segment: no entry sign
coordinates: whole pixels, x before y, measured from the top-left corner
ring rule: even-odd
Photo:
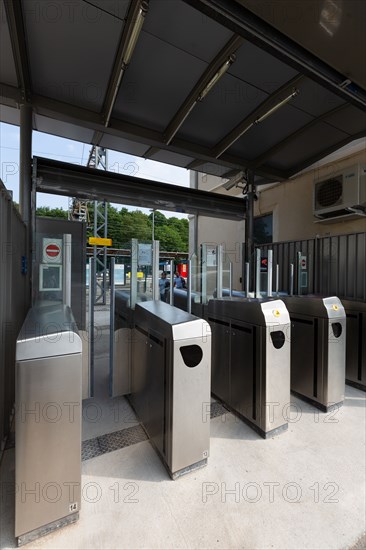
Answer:
[[[62,239],[58,239],[44,238],[43,241],[43,258],[42,263],[46,263],[61,264],[62,262]]]
[[[61,252],[61,251],[60,247],[56,244],[52,244],[52,243],[48,245],[47,246],[45,250],[46,254],[49,258],[55,258],[59,256]]]

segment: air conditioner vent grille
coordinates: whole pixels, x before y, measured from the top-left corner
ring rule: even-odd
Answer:
[[[316,202],[317,208],[325,208],[333,206],[341,203],[343,188],[342,176],[341,178],[336,178],[327,180],[321,183],[317,184],[316,189]]]

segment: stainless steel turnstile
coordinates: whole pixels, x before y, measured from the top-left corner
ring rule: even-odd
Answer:
[[[346,313],[346,324],[347,328],[346,335],[346,383],[362,390],[366,392],[366,303],[341,299]]]
[[[132,347],[132,380],[131,403],[149,435],[151,441],[161,457],[173,479],[181,475],[206,464],[209,452],[210,416],[208,412],[210,407],[211,333],[209,325],[204,321],[161,301],[138,303],[135,308]]]
[[[342,304],[337,297],[330,297],[324,298],[313,296],[289,296],[283,298],[290,315],[291,321],[291,390],[295,393],[313,404],[323,411],[327,411],[342,404],[344,400],[345,382],[346,317]]]
[[[17,340],[16,351],[16,456],[15,460],[16,482],[15,535],[20,546],[64,525],[75,521],[78,517],[81,501],[81,414],[82,344],[70,308],[60,303],[56,305],[36,306],[30,310]]]
[[[269,437],[287,428],[286,409],[290,401],[290,319],[285,305],[279,300],[268,301],[252,299],[223,298],[210,300],[208,306],[208,318],[212,331],[212,393],[229,406],[231,410],[237,414],[263,437]]]

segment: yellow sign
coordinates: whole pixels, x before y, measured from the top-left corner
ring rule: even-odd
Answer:
[[[276,317],[280,317],[280,312],[277,308],[276,310],[273,310],[273,315]]]
[[[100,246],[112,246],[112,239],[107,238],[89,237],[88,243],[89,245]]]
[[[339,310],[339,306],[335,304],[334,303],[332,307],[334,311],[338,311]]]

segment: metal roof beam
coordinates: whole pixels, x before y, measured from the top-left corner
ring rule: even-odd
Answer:
[[[149,149],[145,152],[143,156],[145,159],[149,159],[155,154],[160,151],[160,147],[149,147]]]
[[[218,72],[225,62],[227,62],[230,58],[244,42],[243,38],[239,36],[233,36],[226,44],[208,66],[193,88],[180,107],[168,125],[164,133],[164,140],[166,144],[170,143],[176,134],[199,100],[199,96]]]
[[[214,158],[218,158],[238,140],[246,131],[250,129],[252,125],[273,108],[280,102],[304,79],[304,75],[297,75],[268,97],[238,125],[230,132],[213,148],[212,153]]]
[[[243,199],[175,185],[103,171],[97,171],[91,168],[71,164],[44,158],[34,157],[36,191],[54,194],[114,202],[136,206],[193,214],[226,219],[239,220],[243,219],[245,214],[244,200]]]
[[[21,99],[24,101],[29,102],[31,97],[31,79],[30,75],[27,50],[25,36],[25,32],[22,11],[20,0],[4,0],[6,16],[8,24],[16,70],[19,88],[21,89]]]

